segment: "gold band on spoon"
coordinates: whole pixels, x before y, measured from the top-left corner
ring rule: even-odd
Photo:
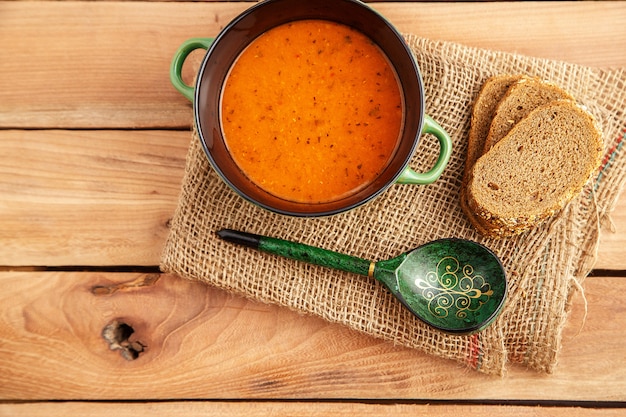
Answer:
[[[368,275],[368,277],[372,277],[374,276],[375,262],[371,262],[369,266]]]

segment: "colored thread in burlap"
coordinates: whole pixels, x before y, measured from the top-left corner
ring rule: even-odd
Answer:
[[[422,72],[426,98],[426,111],[450,133],[454,148],[450,163],[441,178],[434,184],[426,186],[394,185],[371,203],[346,213],[326,218],[290,218],[265,211],[246,202],[227,187],[211,168],[195,134],[191,142],[181,194],[162,257],[161,269],[191,280],[197,280],[262,302],[273,303],[344,325],[363,333],[444,358],[455,360],[484,373],[503,374],[508,363],[518,363],[541,372],[552,372],[555,368],[572,295],[590,271],[594,262],[601,223],[606,221],[624,181],[626,167],[622,145],[626,133],[623,112],[626,107],[626,69],[594,69],[572,64],[474,48],[407,35],[406,40],[414,52]],[[554,218],[531,232],[512,238],[499,240],[484,238],[474,230],[461,210],[459,200],[472,102],[487,77],[505,73],[537,76],[565,88],[596,117],[604,132],[605,156],[601,169],[590,181],[581,194]],[[425,325],[404,308],[386,289],[372,279],[310,265],[247,249],[219,240],[214,233],[224,227],[296,241],[376,261],[391,258],[431,240],[447,237],[467,238],[489,246],[501,259],[509,277],[509,295],[503,312],[493,325],[478,334],[466,336],[444,334]],[[427,134],[420,142],[410,166],[418,171],[428,171],[438,155],[438,142]]]

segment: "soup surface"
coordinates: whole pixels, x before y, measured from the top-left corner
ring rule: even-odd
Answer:
[[[336,200],[362,189],[379,175],[388,163],[395,150],[402,129],[403,107],[400,89],[395,72],[383,52],[365,35],[347,26],[325,20],[302,20],[279,26],[268,31],[253,41],[240,55],[231,69],[222,91],[221,121],[226,144],[236,163],[249,179],[268,192],[287,200],[308,203],[316,203]]]

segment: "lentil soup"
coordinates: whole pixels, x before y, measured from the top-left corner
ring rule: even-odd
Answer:
[[[257,37],[239,56],[230,70],[223,88],[221,100],[221,124],[228,151],[243,173],[254,183],[266,191],[286,200],[305,203],[319,203],[338,200],[356,192],[371,183],[384,169],[392,158],[401,134],[403,119],[403,103],[399,84],[394,69],[385,55],[367,36],[347,26],[326,20],[301,20],[278,26]]]

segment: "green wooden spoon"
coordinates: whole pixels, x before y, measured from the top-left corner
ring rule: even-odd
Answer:
[[[217,232],[218,236],[227,241],[247,246],[255,249],[293,259],[375,278],[383,284],[417,317],[433,327],[449,333],[472,333],[484,329],[497,317],[504,303],[507,291],[506,276],[500,260],[487,248],[475,242],[453,238],[436,240],[425,244],[411,251],[391,259],[375,262],[348,255],[285,240],[231,230],[224,229]]]

